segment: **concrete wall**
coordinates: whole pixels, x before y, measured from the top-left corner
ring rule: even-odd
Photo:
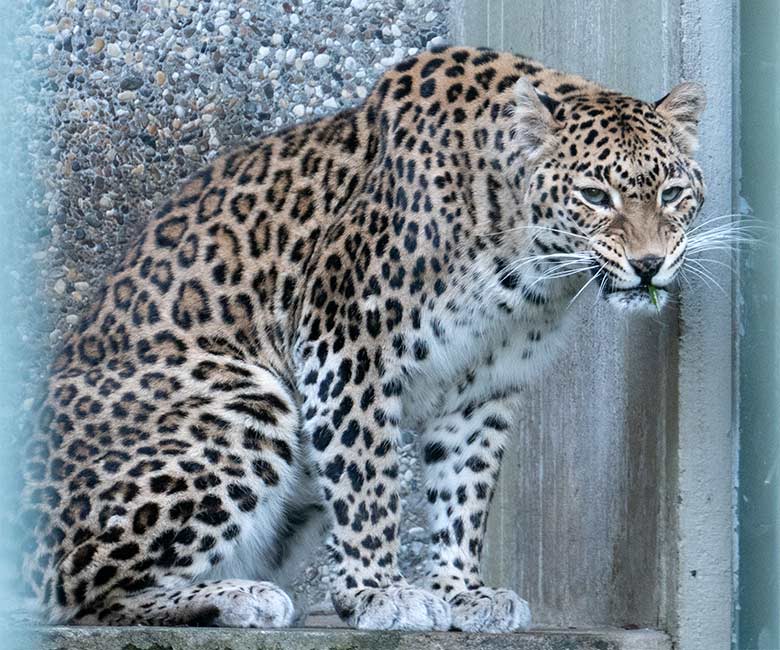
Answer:
[[[491,518],[487,560],[495,580],[518,589],[530,602],[537,622],[557,624],[599,624],[657,626],[677,632],[682,649],[729,647],[731,550],[732,428],[730,276],[713,267],[726,296],[692,278],[690,287],[684,283],[679,305],[658,318],[620,318],[595,300],[595,292],[584,294],[575,306],[583,323],[569,353],[552,368],[539,384],[528,388],[518,408],[521,424],[506,461],[496,508]],[[650,101],[662,97],[679,79],[699,79],[707,85],[711,103],[702,123],[701,159],[710,186],[705,218],[731,211],[731,2],[726,2],[567,0],[467,0],[459,5],[453,32],[464,42],[520,52]]]
[[[25,173],[37,186],[19,207],[22,256],[31,264],[21,274],[41,281],[14,298],[26,325],[20,332],[20,347],[39,359],[22,369],[28,381],[23,407],[42,380],[46,358],[83,311],[108,270],[116,262],[155,204],[183,177],[224,148],[298,119],[313,117],[356,102],[386,66],[409,53],[453,32],[451,39],[516,49],[650,100],[661,96],[681,75],[706,81],[714,100],[705,118],[702,156],[710,187],[707,215],[730,210],[730,5],[725,1],[679,0],[627,1],[571,0],[400,0],[385,2],[359,0],[221,1],[194,6],[174,0],[65,1],[24,4],[26,26],[16,43],[26,64],[13,70],[19,107],[17,135],[26,142]],[[661,319],[617,321],[587,293],[575,305],[584,323],[569,355],[523,396],[515,446],[510,450],[490,526],[487,570],[495,582],[519,588],[535,608],[536,622],[659,626],[677,631],[683,650],[726,648],[730,618],[730,546],[730,304],[716,293],[699,286]],[[404,565],[414,578],[425,550],[417,471],[409,438],[404,451],[405,505]],[[311,565],[298,588],[317,604],[324,596],[325,566]]]

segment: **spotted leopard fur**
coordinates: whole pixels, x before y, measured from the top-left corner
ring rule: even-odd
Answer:
[[[34,538],[24,568],[51,621],[84,624],[187,624],[283,626],[293,621],[293,606],[282,587],[311,539],[326,532],[333,566],[332,598],[339,616],[358,628],[508,631],[529,626],[529,606],[512,591],[484,586],[479,567],[488,510],[511,420],[513,394],[569,336],[569,303],[589,280],[615,304],[647,306],[649,283],[666,288],[684,261],[686,230],[703,202],[704,185],[692,155],[703,95],[694,84],[681,84],[656,105],[638,101],[516,55],[450,47],[408,59],[383,76],[362,106],[264,138],[215,160],[162,205],[53,364],[50,386],[27,457],[26,511]],[[426,588],[408,585],[397,566],[400,524],[397,447],[402,426],[419,431],[433,546]]]

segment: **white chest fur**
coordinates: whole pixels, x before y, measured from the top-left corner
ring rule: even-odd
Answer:
[[[560,347],[569,323],[567,302],[553,305],[535,306],[509,315],[496,310],[471,310],[468,316],[449,316],[445,313],[432,313],[423,326],[429,345],[429,357],[412,374],[403,402],[402,425],[414,429],[427,420],[459,410],[466,404],[482,401],[494,396],[511,392],[538,374],[549,362]]]

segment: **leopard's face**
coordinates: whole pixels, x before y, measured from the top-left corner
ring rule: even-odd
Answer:
[[[614,306],[631,309],[657,308],[668,300],[668,292],[685,263],[687,233],[703,203],[705,190],[700,168],[692,156],[696,143],[696,124],[705,99],[696,84],[683,84],[655,105],[612,93],[598,92],[555,101],[542,97],[546,130],[536,152],[535,164],[524,195],[525,213],[531,215],[536,240],[541,243],[551,279],[576,278],[598,286],[601,295]]]

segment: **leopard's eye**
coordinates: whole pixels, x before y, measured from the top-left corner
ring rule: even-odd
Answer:
[[[677,200],[680,196],[682,194],[683,188],[679,186],[674,186],[664,189],[661,193],[661,200],[662,204],[667,205]]]
[[[581,193],[585,200],[596,206],[603,207],[608,207],[612,204],[610,198],[606,191],[595,187],[588,187],[580,190]]]

